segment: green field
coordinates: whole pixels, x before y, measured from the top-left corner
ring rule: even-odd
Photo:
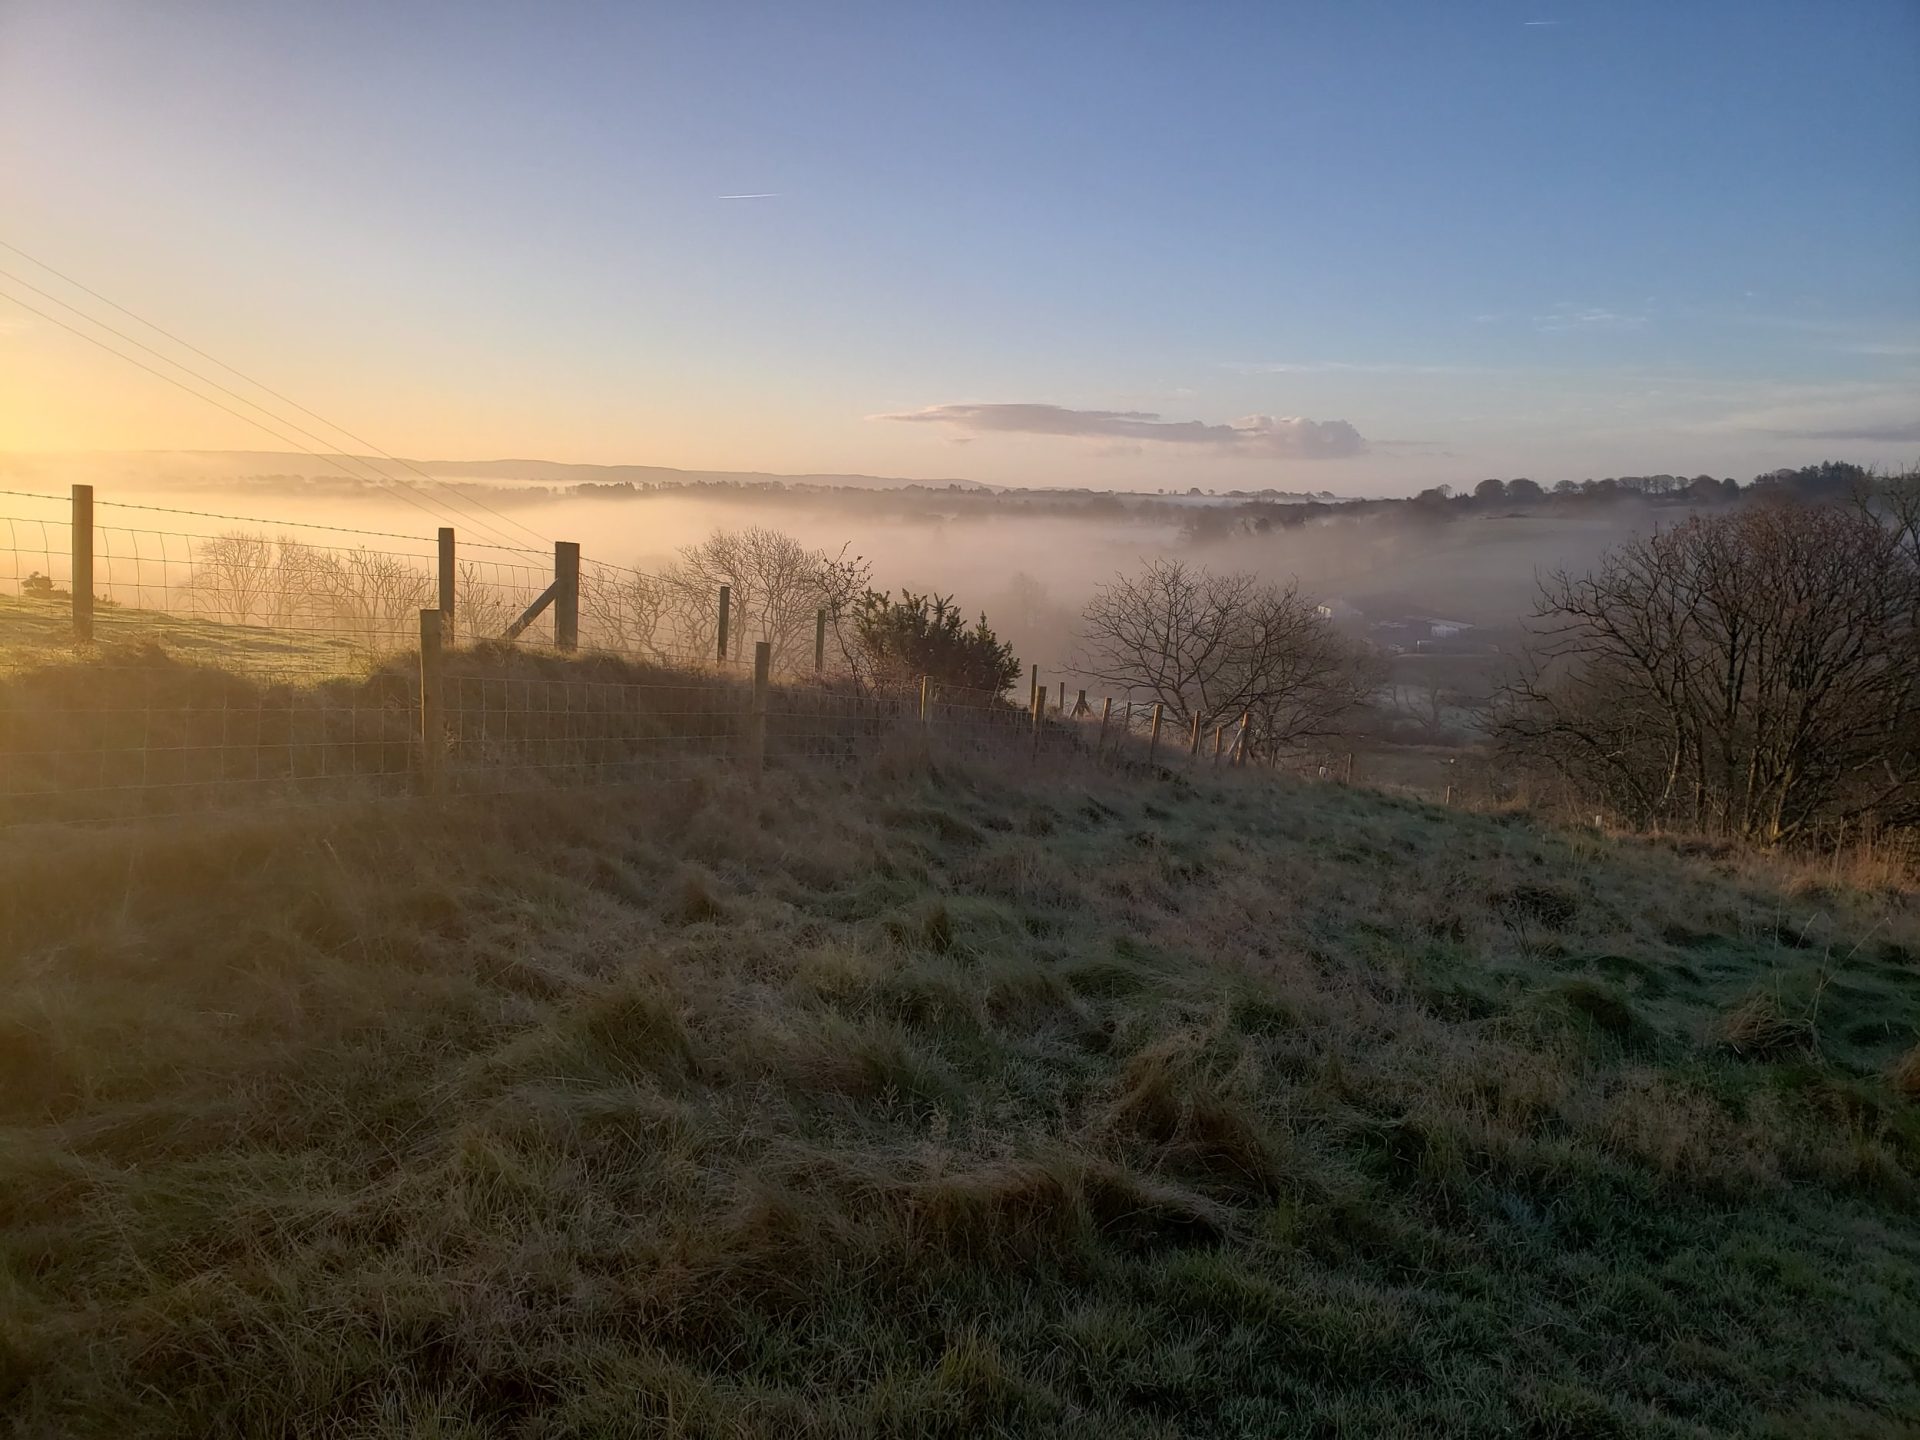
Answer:
[[[104,830],[0,832],[0,1398],[17,1434],[340,1435],[1897,1436],[1920,1418],[1919,926],[1910,897],[1871,874],[1570,833],[1338,787],[1230,775],[1222,783],[1123,779],[1067,765],[947,766],[899,753],[851,774],[798,773],[512,803],[399,804]]]

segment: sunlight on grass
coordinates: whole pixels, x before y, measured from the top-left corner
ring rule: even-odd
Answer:
[[[6,990],[0,1001],[0,1335],[9,1406],[27,1432],[530,1434],[1888,1434],[1919,1406],[1910,1336],[1920,1332],[1920,1127],[1910,1098],[1920,930],[1902,895],[1840,890],[1811,905],[1769,873],[1331,787],[1142,784],[1093,773],[940,766],[898,757],[848,778],[778,775],[757,791],[722,777],[649,795],[549,797],[515,808],[385,806],[277,821],[233,815],[180,829],[0,836]],[[1807,1017],[1807,1043],[1754,1049],[1753,995]]]

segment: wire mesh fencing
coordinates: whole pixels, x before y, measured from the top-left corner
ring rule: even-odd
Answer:
[[[360,676],[280,676],[177,657],[163,649],[0,673],[0,822],[106,821],[260,805],[291,805],[408,794],[497,795],[687,779],[697,773],[858,764],[903,736],[935,755],[990,757],[1050,765],[1081,757],[1162,774],[1264,767],[1224,729],[1174,725],[1126,702],[1067,706],[927,683],[881,686],[838,680],[743,678],[729,669],[659,666],[606,655],[566,655],[490,641],[391,656]],[[1320,781],[1352,778],[1352,761],[1319,752],[1275,757],[1276,768]],[[1467,775],[1454,769],[1465,804]]]
[[[687,778],[695,769],[739,758],[752,709],[751,688],[727,675],[647,666],[591,657],[576,661],[500,653],[498,646],[451,657],[443,680],[442,731],[424,736],[423,744],[444,747],[440,768],[446,789],[458,794],[507,793],[539,788],[616,785],[647,780]]]
[[[645,663],[749,674],[756,641],[772,644],[775,671],[828,679],[846,670],[840,623],[805,595],[756,585],[737,596],[703,576],[657,575],[582,553],[579,544],[558,541],[548,550],[470,539],[447,527],[425,537],[306,521],[278,520],[95,497],[90,486],[75,486],[70,496],[0,489],[0,624],[9,643],[0,664],[18,664],[24,647],[158,643],[235,668],[305,675],[351,673],[416,644],[418,610],[435,605],[448,616],[450,643],[509,638],[522,648],[601,652]]]
[[[288,681],[218,666],[183,663],[158,653],[123,663],[91,663],[44,667],[0,677],[0,822],[119,819],[268,801],[313,801],[392,793],[407,786],[415,765],[417,710],[404,677],[391,673],[358,680]]]
[[[1353,779],[1353,760],[1261,745],[1246,716],[1176,717],[1165,705],[1096,696],[1032,675],[1024,697],[918,680],[884,684],[853,674],[853,652],[827,610],[734,597],[580,554],[577,544],[538,549],[461,541],[450,528],[430,538],[104,500],[77,486],[70,497],[0,490],[0,823],[177,814],[240,804],[312,802],[417,791],[490,794],[683,778],[704,767],[853,762],[909,730],[936,753],[1101,761],[1183,771],[1267,765],[1314,779]],[[1466,772],[1436,769],[1425,788],[1450,798]]]
[[[277,521],[104,500],[0,491],[0,615],[9,643],[3,662],[18,665],[25,647],[54,647],[80,640],[106,645],[158,645],[234,669],[299,676],[350,674],[416,643],[418,611],[461,593],[463,618],[473,634],[500,634],[551,581],[541,552],[469,542],[456,555],[437,537],[425,538],[296,521]]]

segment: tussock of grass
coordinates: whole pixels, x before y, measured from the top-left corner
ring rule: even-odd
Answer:
[[[1902,1053],[1886,1070],[1887,1083],[1896,1093],[1910,1101],[1920,1101],[1920,1045],[1916,1045]]]
[[[1920,1019],[1920,924],[1905,893],[1825,884],[1816,901],[1776,869],[1323,788],[942,765],[896,752],[847,777],[775,774],[756,790],[719,774],[673,790],[204,820],[170,829],[0,834],[0,1397],[21,1434],[707,1436],[1350,1434],[1895,1434],[1920,1408],[1908,1336],[1920,1331],[1920,1118],[1911,1038]]]
[[[1626,1038],[1635,1034],[1641,1024],[1639,1016],[1628,999],[1612,986],[1584,977],[1572,977],[1559,982],[1557,995],[1571,1012],[1581,1017],[1598,1030],[1617,1038]]]
[[[1744,999],[1727,1014],[1722,1025],[1724,1043],[1734,1054],[1747,1058],[1774,1059],[1814,1049],[1816,1041],[1813,1023],[1807,1016],[1788,1014],[1773,993],[1758,992]]]

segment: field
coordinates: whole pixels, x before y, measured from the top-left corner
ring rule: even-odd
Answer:
[[[1920,1422],[1919,921],[1909,895],[1863,865],[1805,865],[1605,836],[1262,775],[1143,780],[1078,766],[931,762],[904,749],[847,772],[803,769],[595,794],[197,817],[188,826],[0,831],[0,1402],[19,1435],[369,1436],[1340,1435],[1894,1436]]]

